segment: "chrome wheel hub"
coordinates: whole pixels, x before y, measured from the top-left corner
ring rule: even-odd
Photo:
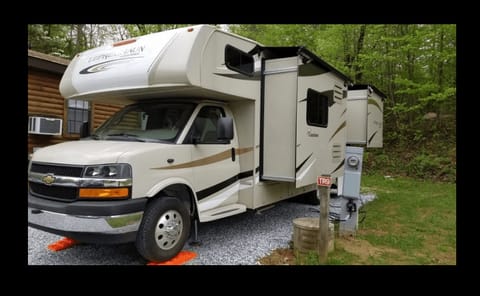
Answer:
[[[174,210],[170,210],[162,214],[156,226],[155,233],[156,242],[159,247],[164,250],[168,250],[174,247],[178,242],[182,234],[183,228],[183,220],[179,212]]]

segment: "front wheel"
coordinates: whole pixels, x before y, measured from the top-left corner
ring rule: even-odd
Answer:
[[[147,260],[161,262],[172,258],[178,254],[182,249],[189,235],[190,227],[191,223],[189,213],[184,204],[176,198],[170,197],[160,197],[151,202],[144,213],[142,221],[137,234],[136,243],[136,247],[139,253]]]

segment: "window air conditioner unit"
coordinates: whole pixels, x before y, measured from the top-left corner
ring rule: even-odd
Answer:
[[[29,116],[28,131],[29,134],[48,135],[62,135],[62,119],[44,117],[34,116]]]

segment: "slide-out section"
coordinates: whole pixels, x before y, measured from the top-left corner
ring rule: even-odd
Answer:
[[[263,75],[264,83],[262,103],[261,146],[260,169],[261,180],[266,180],[295,182],[296,122],[297,96],[298,60],[296,56],[294,57],[265,60]]]

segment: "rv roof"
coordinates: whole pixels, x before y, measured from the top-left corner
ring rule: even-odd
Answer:
[[[368,89],[368,87],[372,88],[376,93],[384,99],[388,98],[387,97],[385,94],[373,85],[371,84],[356,84],[348,87],[349,90],[359,90]]]
[[[289,57],[299,55],[306,58],[311,60],[314,63],[324,69],[332,72],[339,76],[345,80],[349,83],[352,83],[352,81],[349,77],[342,73],[322,59],[304,47],[266,47],[258,45],[248,53],[253,54],[262,52],[266,58],[276,58]]]

